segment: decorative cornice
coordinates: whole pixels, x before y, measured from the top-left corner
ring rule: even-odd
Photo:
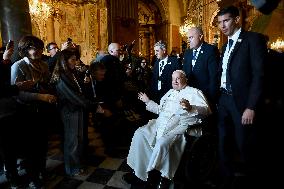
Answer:
[[[78,5],[92,4],[96,4],[101,0],[42,0],[42,2],[53,3],[59,3],[59,2],[67,4]]]

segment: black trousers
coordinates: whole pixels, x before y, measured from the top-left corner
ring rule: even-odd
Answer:
[[[14,114],[12,115],[6,116],[0,120],[0,142],[1,148],[2,160],[3,166],[5,163],[6,175],[9,180],[10,179],[17,176],[17,159],[20,155],[20,149],[19,134],[16,122],[17,118]]]
[[[48,114],[46,114],[44,106],[37,108],[31,107],[24,105],[20,105],[18,109],[19,111],[17,116],[19,121],[17,122],[17,126],[21,131],[21,137],[19,137],[21,141],[21,146],[23,156],[25,160],[26,170],[30,180],[33,181],[39,179],[39,175],[44,173],[46,169],[46,159],[48,147],[48,130],[47,130],[49,122],[48,119],[51,119]]]
[[[235,103],[233,96],[229,94],[221,94],[218,105],[218,126],[219,148],[220,166],[222,175],[226,177],[232,177],[237,172],[247,175],[253,175],[256,167],[257,144],[255,125],[242,125],[241,120],[243,112],[239,112]]]

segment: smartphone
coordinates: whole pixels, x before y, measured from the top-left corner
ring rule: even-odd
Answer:
[[[6,50],[7,50],[14,47],[14,41],[13,40],[9,40],[9,41],[6,46]]]

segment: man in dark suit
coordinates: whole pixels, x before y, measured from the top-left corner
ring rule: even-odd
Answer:
[[[266,53],[266,44],[264,36],[257,33],[245,31],[240,27],[239,9],[233,6],[229,6],[219,11],[217,15],[219,28],[228,38],[228,43],[225,44],[222,49],[220,72],[221,83],[220,88],[221,93],[218,104],[218,118],[219,146],[221,169],[224,177],[224,188],[229,188],[229,184],[236,179],[235,175],[240,175],[247,176],[242,178],[249,178],[250,181],[254,180],[250,176],[255,175],[256,166],[258,158],[255,157],[257,151],[256,138],[257,130],[256,124],[263,91],[264,64]],[[238,159],[237,165],[235,160]]]
[[[181,68],[181,62],[174,56],[168,56],[167,51],[166,43],[162,41],[158,41],[154,46],[155,56],[156,54],[157,59],[155,63],[154,63],[152,79],[151,84],[150,95],[153,100],[158,103],[159,103],[161,98],[166,92],[172,88],[172,73],[176,70],[182,69]]]
[[[59,59],[60,49],[59,49],[57,44],[55,42],[51,42],[46,45],[46,49],[50,56],[44,55],[42,58],[43,60],[47,62],[49,68],[50,74],[52,74],[57,61]]]
[[[204,37],[202,29],[199,27],[193,27],[189,29],[187,37],[190,45],[190,48],[185,51],[183,69],[187,76],[189,82],[189,86],[200,89],[206,97],[210,104],[211,108],[215,109],[218,91],[218,73],[219,53],[217,47],[204,42]]]
[[[106,70],[105,71],[104,80],[99,84],[102,95],[97,97],[99,101],[103,101],[104,113],[102,117],[102,121],[99,127],[100,132],[105,146],[105,153],[111,156],[117,156],[117,146],[119,145],[118,141],[122,141],[121,138],[123,131],[126,131],[122,128],[121,119],[121,112],[124,106],[123,101],[124,87],[124,83],[126,80],[126,73],[122,64],[120,61],[121,51],[121,46],[117,43],[109,43],[108,50],[109,54],[104,56],[101,61]]]

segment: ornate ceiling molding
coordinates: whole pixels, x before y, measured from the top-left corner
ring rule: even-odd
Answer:
[[[139,1],[138,6],[138,18],[139,24],[144,25],[151,24],[155,24],[155,12],[148,6],[147,5],[149,4],[145,4],[143,1]]]
[[[154,0],[152,1],[156,4],[160,11],[162,17],[162,21],[166,21],[169,20],[169,12],[168,5],[168,1],[164,0]]]
[[[51,3],[58,3],[60,2],[65,4],[80,5],[91,4],[95,4],[99,3],[100,0],[41,0],[42,2]]]

